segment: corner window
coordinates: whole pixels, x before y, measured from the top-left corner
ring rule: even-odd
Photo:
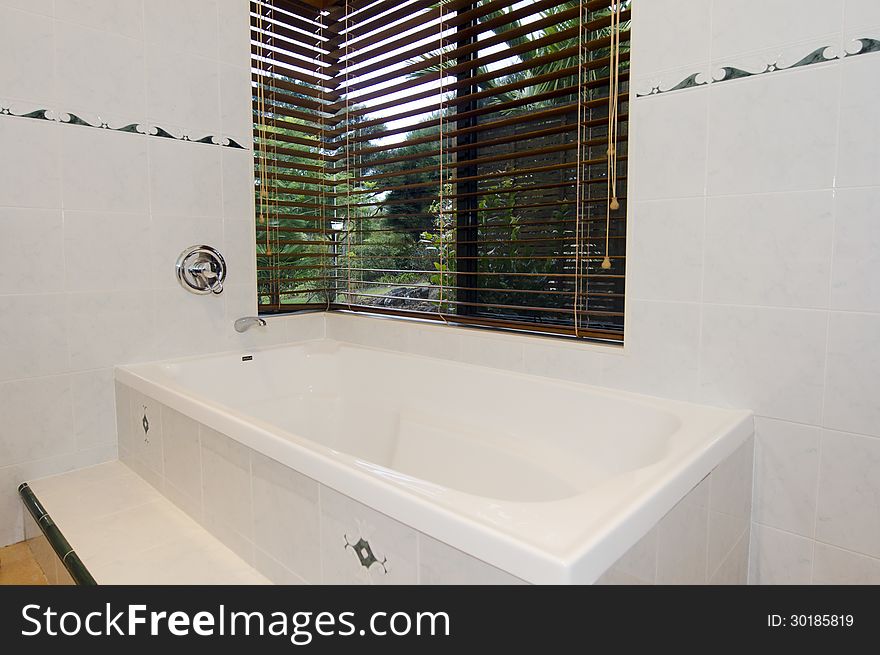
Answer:
[[[623,339],[630,1],[466,0],[380,0],[376,1],[262,0],[251,5],[255,139],[255,173],[259,302],[261,313],[283,313],[309,308],[388,314],[570,337],[617,341]]]

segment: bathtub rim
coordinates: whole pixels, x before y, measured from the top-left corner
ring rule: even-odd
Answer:
[[[689,492],[754,434],[753,412],[690,403],[516,371],[349,342],[329,337],[319,337],[299,342],[131,364],[114,367],[114,380],[159,402],[328,487],[433,538],[450,545],[526,581],[541,584],[587,584],[595,581]],[[421,358],[485,370],[582,389],[588,392],[622,398],[670,413],[670,406],[723,417],[702,447],[679,459],[670,467],[666,459],[637,471],[647,479],[639,481],[644,487],[635,496],[627,486],[630,476],[619,476],[595,488],[603,494],[621,494],[625,499],[621,508],[593,513],[589,533],[566,549],[551,551],[431,500],[404,485],[393,483],[373,472],[382,466],[362,461],[350,455],[330,457],[320,451],[330,448],[242,413],[168,380],[167,384],[148,377],[149,367],[244,355],[306,346],[317,342],[334,342],[353,348]],[[548,503],[560,507],[581,499],[583,495]],[[449,489],[453,497],[482,498]],[[665,470],[659,473],[655,469],[662,463]]]

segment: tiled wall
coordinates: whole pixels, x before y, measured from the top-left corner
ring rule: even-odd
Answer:
[[[668,362],[667,374],[675,375],[683,366],[692,377],[691,396],[698,400],[753,408],[758,416],[751,581],[758,583],[866,582],[880,575],[880,326],[880,224],[877,212],[880,201],[880,6],[875,0],[716,0],[704,3],[652,0],[637,3],[633,63],[636,92],[667,89],[692,72],[710,85],[641,98],[634,102],[633,203],[630,252],[631,340],[655,328],[640,308],[676,318],[680,359]]]
[[[625,350],[385,321],[380,329],[372,319],[328,315],[327,335],[375,345],[463,359],[507,368],[699,402],[754,409],[758,418],[750,576],[753,583],[876,582],[880,577],[880,141],[880,2],[867,0],[635,0],[633,30],[633,74],[632,129],[626,342]]]
[[[112,365],[239,347],[261,337],[253,331],[243,338],[232,331],[232,319],[256,312],[250,137],[248,0],[27,0],[0,0],[0,393],[0,545],[22,538],[21,511],[14,492],[19,481],[115,458],[116,450]],[[231,267],[226,291],[219,297],[192,296],[178,286],[172,272],[178,253],[196,242],[218,246]],[[264,337],[284,341],[284,325],[272,325]]]

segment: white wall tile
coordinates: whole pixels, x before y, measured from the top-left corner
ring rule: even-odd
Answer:
[[[843,584],[860,585],[880,585],[880,559],[871,558],[821,543],[816,543],[814,554],[812,582],[819,585],[839,585]]]
[[[756,522],[812,538],[814,530],[819,460],[819,428],[759,417],[756,420],[756,437],[754,503],[753,517]]]
[[[737,543],[718,568],[709,578],[709,585],[743,585],[748,584],[750,534],[747,529],[742,535]]]
[[[175,485],[164,477],[162,490],[163,494],[179,509],[196,521],[202,523],[204,522],[204,514],[201,499],[196,499],[182,491]]]
[[[839,430],[880,436],[880,404],[877,400],[877,390],[880,385],[880,315],[832,312],[830,320],[828,343],[828,354],[825,383],[824,426]]]
[[[221,127],[224,135],[235,137],[244,146],[252,133],[253,117],[251,79],[251,71],[249,67],[232,66],[221,63],[219,69],[221,120]]]
[[[75,440],[78,449],[93,447],[101,444],[117,444],[116,419],[116,408],[112,368],[72,374],[70,378]]]
[[[228,548],[232,551],[248,564],[253,565],[255,558],[255,547],[251,539],[243,535],[234,529],[225,521],[223,516],[215,512],[208,513],[207,508],[204,508],[204,512],[202,525]]]
[[[221,213],[221,148],[206,145],[160,139],[149,139],[150,174],[150,197],[152,212],[156,214],[166,214],[184,217],[201,216],[219,217]],[[182,244],[182,249],[189,244]]]
[[[333,338],[372,347],[404,352],[412,352],[419,346],[413,342],[417,335],[420,339],[425,333],[426,327],[412,323],[391,319],[378,319],[382,322],[377,324],[375,319],[367,317],[344,317],[352,320],[339,320],[331,323]],[[442,326],[435,326],[434,330],[441,330],[442,334],[438,339],[446,338],[442,350],[447,357],[456,358],[458,351],[457,331],[442,331]],[[436,347],[438,341],[433,339],[432,344]]]
[[[68,335],[72,370],[81,370],[110,367],[118,364],[149,360],[154,358],[156,342],[154,335],[154,318],[152,298],[149,293],[132,294],[128,291],[114,292],[72,293],[67,295],[68,311]]]
[[[880,557],[880,439],[829,431],[824,431],[821,438],[816,539],[828,543],[876,557]]]
[[[880,117],[874,109],[880,102],[880,91],[876,82],[880,66],[877,57],[869,55],[844,59],[840,66],[843,80],[840,107],[839,160],[836,183],[840,187],[880,185]]]
[[[708,93],[671,94],[634,100],[631,105],[633,132],[629,163],[629,174],[632,197],[638,201],[703,196],[706,183],[706,143],[708,127]]]
[[[689,0],[652,0],[648,2],[634,3],[632,28],[633,40],[633,66],[639,76],[646,75],[665,70],[688,66],[704,66],[709,61],[711,33],[705,28],[710,24],[711,2],[694,3]],[[675,16],[675,20],[669,20],[669,16]]]
[[[6,161],[15,162],[15,166],[4,166],[4,172],[0,179],[0,206],[15,207],[61,208],[61,177],[58,164],[60,126],[55,122],[4,117],[0,122],[0,142],[3,146],[3,156]]]
[[[257,305],[253,285],[228,284],[223,286],[226,299],[226,316],[229,330],[231,329],[235,320],[244,316],[257,315]],[[254,335],[262,333],[263,337],[270,332],[280,333],[284,330],[272,330],[268,325],[263,329],[257,329],[265,326],[256,326],[241,335],[244,336],[248,334]],[[281,325],[277,322],[275,328]]]
[[[219,536],[231,531],[240,538],[250,542],[253,537],[253,512],[251,486],[250,455],[249,448],[201,424],[200,429],[203,495],[206,527]],[[229,542],[230,547],[238,553],[242,548]]]
[[[630,206],[631,220],[627,237],[627,294],[629,298],[638,299],[683,301],[699,301],[701,296],[703,238],[706,209],[704,198],[684,198],[671,200],[634,203]]]
[[[0,5],[28,11],[34,13],[52,17],[54,12],[53,8],[54,0],[0,0]]]
[[[320,513],[318,502],[318,483],[302,474],[258,453],[252,453],[254,517],[254,540],[257,547],[267,553],[286,568],[308,582],[319,583],[321,579]]]
[[[224,148],[222,152],[222,181],[223,203],[223,217],[226,222],[237,222],[254,223],[254,164],[252,151]]]
[[[72,426],[73,421],[69,378],[65,376],[52,376],[4,383],[0,384],[0,416],[4,417],[0,431],[0,462],[10,465],[66,453],[71,453],[76,449]]]
[[[679,303],[632,300],[627,304],[628,318],[625,338],[626,348],[624,354],[604,356],[602,383],[618,388],[682,399],[694,398],[698,385],[700,329],[700,306],[696,303]]]
[[[44,109],[53,107],[56,100],[56,91],[53,49],[54,26],[52,19],[0,6],[0,89],[4,97],[36,102],[45,103]]]
[[[44,295],[20,295],[0,296],[0,316],[5,317],[0,323],[0,380],[7,380],[66,372],[69,366],[67,335],[64,330],[66,306],[64,294],[48,294]]]
[[[877,219],[877,208],[880,204],[880,187],[854,189],[841,189],[836,192],[833,268],[831,306],[835,309],[857,311],[880,312],[880,223]]]
[[[154,289],[182,291],[176,272],[176,262],[183,250],[193,245],[206,244],[220,248],[225,258],[226,252],[222,249],[223,231],[221,219],[217,216],[207,216],[191,217],[167,214],[153,214],[151,237],[151,249],[145,249],[151,256],[147,268],[151,272],[147,277]],[[143,267],[138,273],[143,276]]]
[[[200,508],[202,504],[202,470],[199,425],[196,421],[164,405],[161,412],[163,443],[163,468],[166,481],[186,496]]]
[[[22,481],[29,481],[43,478],[63,472],[90,467],[100,464],[114,461],[116,457],[116,445],[105,445],[87,448],[70,453],[61,452],[51,456],[23,463],[18,465]]]
[[[132,214],[68,210],[64,212],[64,254],[67,271],[66,288],[70,291],[128,291],[132,293],[150,289],[150,250],[143,245],[150,243],[151,229],[150,217],[146,214]]]
[[[55,4],[55,19],[83,24],[96,29],[118,34],[133,38],[141,38],[143,34],[143,16],[144,0],[64,0]],[[143,77],[139,73],[138,78]]]
[[[829,191],[720,197],[708,199],[705,238],[703,299],[710,302],[789,307],[824,308],[828,307],[831,270],[831,245],[833,226],[833,194]]]
[[[231,284],[250,285],[252,289],[256,288],[257,278],[255,248],[256,238],[253,221],[226,221],[223,226],[223,252],[228,268],[228,279]],[[251,294],[256,298],[256,290]]]
[[[762,0],[712,0],[712,57],[727,57],[754,50],[775,48],[814,37],[839,34],[842,28],[843,14],[843,0],[826,0],[810,3],[809,8],[805,10],[803,0],[776,0],[769,2]]]
[[[128,387],[123,385],[118,382],[114,382],[115,394],[115,415],[119,454],[119,460],[125,460],[133,456],[134,442],[133,422],[131,416],[131,410],[130,391]]]
[[[631,581],[625,583],[655,584],[657,568],[658,539],[657,538],[658,529],[656,525],[621,557],[606,573],[612,573],[614,577]]]
[[[148,190],[146,137],[97,129],[72,126],[60,126],[62,146],[62,168],[65,209],[139,213],[145,213],[148,209]]]
[[[326,335],[326,316],[322,313],[295,315],[273,321],[269,319],[270,325],[275,324],[280,328],[286,330],[286,340],[294,342],[322,338]]]
[[[751,517],[753,477],[753,468],[755,445],[754,439],[750,438],[731,455],[719,464],[712,472],[709,477],[709,502],[710,510],[736,517],[746,518]]]
[[[597,385],[602,383],[604,371],[607,366],[606,358],[610,356],[591,349],[574,347],[551,340],[536,339],[523,342],[523,368],[525,372],[546,377],[558,378],[580,383]]]
[[[411,353],[431,357],[449,357],[457,360],[460,356],[459,344],[460,340],[458,331],[440,322],[432,325],[426,324],[411,325],[407,335],[408,339],[404,344],[404,351]]]
[[[0,241],[0,294],[15,293],[35,293],[61,291],[64,286],[62,214],[60,210],[18,209],[19,208],[0,208],[0,233],[3,237]]]
[[[173,52],[189,52],[206,57],[216,58],[218,51],[218,15],[217,0],[188,0],[184,3],[177,0],[147,0],[144,4],[145,38],[149,42],[159,44]]]
[[[754,456],[754,439],[749,439],[711,472],[708,479],[709,489],[709,497],[707,570],[710,580],[724,565],[729,569],[719,575],[734,576],[746,568],[744,564],[740,567],[728,560],[738,546],[742,549],[740,542],[748,531],[752,507],[752,480]]]
[[[56,62],[58,73],[58,94],[64,110],[75,111],[88,110],[121,118],[130,122],[143,122],[145,118],[146,99],[143,81],[144,61],[143,41],[66,22],[58,21],[56,25]]]
[[[708,520],[708,486],[705,480],[686,495],[660,522],[657,527],[658,550],[656,584],[705,584],[707,580]]]
[[[284,585],[303,585],[308,583],[299,576],[285,567],[272,557],[259,548],[254,547],[254,568],[268,578],[273,584]]]
[[[178,288],[154,292],[155,356],[161,358],[199,354],[222,350],[225,344],[226,312],[224,295],[195,295]]]
[[[419,550],[419,584],[438,585],[509,585],[524,584],[524,582],[504,571],[477,559],[444,543],[431,538],[423,534],[418,534]]]
[[[708,519],[708,533],[707,566],[709,580],[713,577],[725,563],[742,540],[747,535],[749,527],[749,517],[735,516],[709,510]],[[742,568],[747,569],[747,565]]]
[[[821,406],[827,317],[825,313],[816,311],[717,305],[703,305],[700,384],[703,401],[727,406],[748,408],[760,415],[814,424],[818,422]]]
[[[779,584],[790,585],[810,583],[813,551],[813,542],[806,538],[753,523],[751,527],[751,534],[749,584],[772,585]]]
[[[711,85],[708,91],[710,102],[708,172],[708,190],[711,195],[789,191],[832,188],[835,171],[840,70],[837,66],[814,66],[809,68]]]
[[[16,543],[24,538],[22,518],[23,518],[22,505],[17,492],[17,487],[22,481],[18,468],[13,466],[0,468],[0,543],[5,544]]]
[[[880,5],[874,0],[845,0],[845,20],[844,29],[848,31],[869,28],[876,28],[880,27]]]
[[[477,330],[461,332],[459,357],[461,361],[469,364],[489,366],[493,368],[521,371],[523,367],[523,358],[521,344],[510,340],[502,340],[491,334],[480,334]]]
[[[219,101],[219,83],[218,64],[216,59],[207,59],[187,54],[180,54],[160,44],[148,44],[146,48],[147,104],[147,119],[161,126],[168,125],[180,127],[194,138],[201,138],[207,134],[218,134],[221,127]]]
[[[323,584],[416,584],[418,580],[417,535],[414,530],[370,508],[323,485],[320,490]],[[375,557],[385,564],[373,563],[368,569],[362,566],[357,555],[349,544],[356,544],[362,538],[368,541]]]
[[[226,63],[243,67],[249,67],[251,54],[250,45],[250,3],[246,0],[218,0],[219,16],[219,59]]]

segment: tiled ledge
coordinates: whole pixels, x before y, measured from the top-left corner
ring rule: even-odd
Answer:
[[[98,584],[224,584],[270,584],[266,579],[122,463],[112,462],[30,482],[29,487],[60,529]],[[52,582],[51,570],[58,568],[52,560],[52,550],[35,549],[39,563]],[[33,521],[27,521],[26,536],[32,538],[40,531]]]

